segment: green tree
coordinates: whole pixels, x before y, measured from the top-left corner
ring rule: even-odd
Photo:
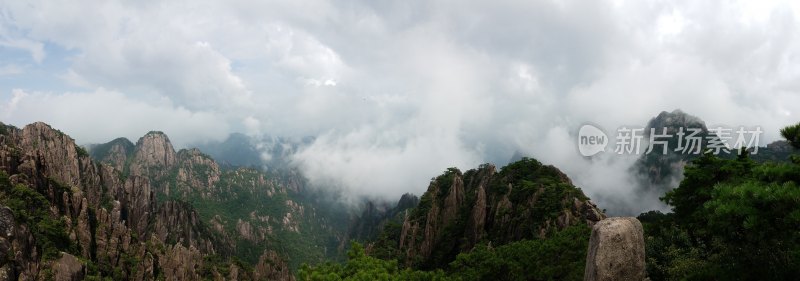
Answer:
[[[433,271],[416,271],[409,269],[399,269],[398,264],[396,260],[382,260],[366,255],[363,246],[357,243],[353,242],[351,248],[348,252],[348,259],[345,264],[331,263],[327,263],[315,266],[303,265],[298,274],[298,279],[305,281],[362,281],[383,280],[387,281],[394,280],[449,280],[441,270]]]
[[[800,149],[800,123],[794,125],[783,128],[780,132],[783,137],[794,147]]]
[[[14,214],[16,221],[27,225],[34,237],[36,246],[39,248],[42,258],[46,260],[58,259],[60,251],[77,253],[77,246],[70,240],[66,230],[66,221],[62,218],[53,216],[49,211],[50,203],[41,193],[25,185],[19,184],[12,186],[7,176],[4,172],[0,171],[0,205],[4,205],[10,208]]]
[[[451,277],[461,280],[582,280],[591,228],[585,225],[576,225],[565,229],[546,239],[524,240],[510,243],[496,248],[492,248],[485,245],[479,246],[468,253],[459,254],[454,262],[450,264]]]
[[[707,154],[695,160],[685,169],[684,178],[679,187],[667,193],[662,199],[673,207],[673,214],[647,213],[640,215],[646,234],[649,276],[653,280],[793,280],[800,275],[800,221],[800,164],[798,160],[791,163],[754,163],[743,150],[736,159],[723,159]],[[798,144],[798,124],[785,128],[780,132],[794,145]]]

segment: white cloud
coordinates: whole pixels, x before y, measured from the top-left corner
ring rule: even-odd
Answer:
[[[43,120],[66,129],[85,142],[108,140],[117,135],[136,136],[158,125],[174,138],[188,140],[217,138],[232,131],[293,136],[317,135],[317,141],[295,159],[314,181],[335,182],[362,193],[393,195],[409,191],[422,192],[428,179],[450,166],[469,168],[485,161],[505,162],[517,149],[560,167],[595,198],[612,191],[620,194],[632,187],[621,174],[630,161],[587,162],[575,152],[571,136],[583,122],[593,122],[613,131],[617,126],[642,124],[661,111],[678,108],[702,118],[709,124],[762,125],[766,140],[776,140],[779,127],[796,122],[800,106],[800,10],[793,1],[710,1],[624,1],[604,2],[566,1],[532,1],[454,2],[405,1],[401,3],[304,1],[244,1],[104,2],[0,1],[6,37],[24,41],[31,56],[41,62],[58,54],[45,54],[40,41],[68,50],[67,68],[56,75],[83,91],[40,93],[28,88],[5,105],[2,118],[15,122]],[[96,112],[112,115],[116,110],[126,117],[98,120]],[[95,110],[74,111],[89,103]]]
[[[5,104],[0,104],[0,117],[5,122],[21,126],[38,121],[45,121],[54,127],[76,138],[78,143],[103,143],[122,136],[134,141],[149,131],[156,130],[167,132],[174,145],[181,147],[198,139],[222,139],[226,137],[229,130],[225,119],[213,113],[198,111],[191,111],[185,108],[162,105],[153,105],[129,99],[120,93],[101,89],[94,92],[67,93],[59,94],[31,92],[15,89],[9,102]]]
[[[480,155],[471,148],[464,147],[461,141],[452,135],[446,134],[439,135],[431,134],[412,136],[406,131],[389,131],[368,127],[341,135],[330,133],[319,136],[312,146],[295,155],[294,161],[309,175],[311,181],[318,186],[334,186],[350,191],[349,195],[359,195],[378,196],[386,198],[397,198],[404,193],[411,191],[417,192],[424,191],[429,179],[437,175],[449,167],[472,167],[480,163]]]
[[[7,14],[0,13],[0,48],[16,49],[28,52],[32,60],[37,63],[41,63],[46,56],[43,43],[29,38],[26,38],[18,32],[11,26],[13,21],[13,20],[9,18]]]

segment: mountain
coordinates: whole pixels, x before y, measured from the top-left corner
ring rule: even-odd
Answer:
[[[119,139],[93,147],[90,154],[101,163],[113,165],[124,174],[139,175],[148,178],[153,186],[153,192],[158,202],[178,201],[196,207],[197,220],[209,226],[211,234],[222,238],[231,253],[246,264],[255,265],[262,263],[265,251],[272,257],[280,257],[288,263],[289,268],[295,269],[304,263],[315,263],[339,259],[342,254],[339,247],[347,232],[349,210],[335,198],[330,198],[323,191],[308,189],[304,179],[297,171],[287,168],[264,171],[258,166],[242,167],[230,165],[224,168],[209,155],[196,148],[175,150],[166,134],[153,131],[140,138],[132,148],[127,140]],[[253,148],[244,147],[241,151]]]
[[[514,245],[519,242],[539,240],[550,237],[582,237],[588,226],[606,217],[561,171],[532,159],[524,158],[497,171],[490,163],[463,173],[456,169],[449,169],[445,174],[433,179],[426,193],[420,198],[406,193],[395,203],[366,199],[357,216],[335,198],[326,199],[333,194],[309,187],[300,173],[283,163],[302,143],[291,145],[279,139],[279,145],[256,147],[254,138],[234,136],[226,141],[228,149],[217,150],[234,155],[269,151],[269,157],[262,157],[261,167],[267,166],[267,170],[229,165],[224,167],[199,149],[174,150],[167,136],[160,132],[150,132],[131,146],[131,142],[120,139],[93,147],[90,153],[95,158],[131,175],[142,175],[153,183],[156,202],[184,202],[190,206],[195,206],[198,220],[209,227],[211,234],[219,238],[244,265],[263,264],[259,255],[268,250],[276,258],[287,261],[289,269],[297,269],[301,263],[319,264],[331,260],[340,260],[342,251],[350,240],[368,242],[367,252],[374,256],[399,260],[406,266],[418,268],[441,268],[453,261],[458,253],[467,252],[476,247]],[[581,228],[564,235],[557,234],[574,227]]]
[[[197,280],[209,278],[219,280],[293,279],[287,265],[274,251],[266,250],[261,253],[259,263],[253,268],[231,256],[233,249],[231,241],[208,226],[191,204],[170,199],[156,200],[160,187],[154,179],[170,174],[162,168],[177,166],[182,158],[170,154],[171,145],[163,134],[152,133],[142,138],[132,150],[129,142],[117,140],[105,146],[104,163],[93,160],[87,151],[76,145],[73,139],[43,123],[33,123],[21,129],[0,123],[0,229],[0,247],[6,254],[0,260],[0,275],[5,280],[78,280],[82,279],[147,280],[157,279],[176,280]]]
[[[292,168],[287,159],[306,142],[279,138],[259,139],[235,135],[225,142],[228,148],[214,152],[231,160],[248,153],[254,165],[221,164],[211,155],[198,148],[175,149],[166,133],[153,131],[132,142],[124,137],[83,149],[68,136],[43,123],[30,124],[21,129],[0,123],[0,250],[14,254],[0,258],[0,275],[16,279],[87,279],[144,280],[164,278],[170,280],[291,280],[304,264],[316,265],[344,260],[344,252],[352,240],[365,243],[365,255],[398,262],[403,268],[417,270],[435,270],[474,272],[483,279],[504,266],[479,261],[487,259],[511,262],[506,256],[526,256],[547,271],[525,276],[579,277],[589,226],[606,217],[561,170],[524,156],[498,170],[491,163],[463,172],[453,167],[433,179],[421,197],[405,193],[398,201],[366,200],[357,209],[342,202],[340,193],[310,186],[300,172]],[[668,154],[655,153],[643,155],[630,170],[642,180],[639,188],[665,193],[682,173],[683,166],[697,156],[675,152],[677,139],[668,140]],[[704,137],[710,134],[700,119],[679,111],[661,113],[648,123],[648,128],[667,127],[670,134],[686,128],[700,128]],[[784,162],[797,150],[784,140],[760,148],[752,160]],[[541,253],[554,254],[567,250],[561,260],[548,260]],[[732,153],[721,157],[736,158]]]
[[[499,246],[519,241],[546,238],[569,227],[581,225],[585,228],[606,217],[580,190],[573,185],[567,176],[553,166],[545,165],[531,158],[525,158],[504,167],[498,172],[493,165],[487,164],[465,172],[452,168],[432,180],[427,190],[422,196],[417,206],[402,213],[402,223],[389,222],[384,228],[377,241],[368,245],[368,252],[377,257],[398,260],[407,266],[420,269],[443,268],[454,260],[459,253],[469,252],[479,244]]]
[[[652,194],[659,197],[678,186],[683,177],[684,167],[693,160],[698,158],[709,148],[710,140],[718,137],[715,132],[709,130],[703,120],[678,109],[671,112],[664,111],[651,119],[645,128],[643,140],[649,140],[650,132],[653,128],[656,134],[662,134],[664,128],[669,138],[657,138],[658,141],[667,140],[667,152],[662,154],[661,145],[655,145],[652,152],[642,154],[631,168],[630,172],[636,180],[638,188],[637,193]],[[788,162],[791,154],[798,151],[787,142],[782,140],[758,148],[757,153],[751,153],[750,158],[758,162],[772,161],[781,162]],[[685,151],[681,148],[690,148],[686,138],[691,134],[691,130],[699,131],[696,136],[700,138],[697,145],[701,148],[692,154],[692,148]],[[721,151],[719,156],[728,159],[735,159],[737,152],[734,148],[727,152]],[[735,140],[737,128],[730,128],[734,130],[731,135],[734,139],[730,141],[732,145]],[[682,141],[678,135],[679,130],[686,134]]]
[[[677,109],[671,112],[663,111],[648,122],[644,130],[643,140],[649,140],[651,129],[658,135],[664,134],[664,128],[669,138],[657,138],[656,141],[667,141],[666,153],[663,153],[662,145],[654,144],[651,153],[643,153],[632,167],[631,172],[638,182],[639,192],[653,192],[661,194],[676,187],[682,176],[683,167],[692,160],[700,156],[708,143],[709,131],[704,122],[699,118]],[[692,134],[692,130],[696,130],[699,141],[697,148],[692,149],[685,139]],[[681,141],[678,132],[682,132],[686,135]],[[684,152],[683,148],[688,148]]]

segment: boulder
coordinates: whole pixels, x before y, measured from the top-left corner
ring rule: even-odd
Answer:
[[[602,220],[594,225],[589,244],[584,277],[584,281],[613,281],[640,281],[645,280],[645,252],[643,230],[641,223],[634,217],[615,217]]]
[[[13,235],[14,232],[15,222],[14,216],[12,210],[7,207],[0,205],[0,237],[5,237],[7,238]]]
[[[79,259],[72,255],[67,253],[62,252],[62,256],[57,260],[53,263],[53,276],[54,280],[59,281],[72,281],[83,280],[85,276],[86,270],[85,266]]]

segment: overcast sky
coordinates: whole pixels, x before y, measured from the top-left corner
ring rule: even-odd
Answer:
[[[561,167],[591,194],[616,191],[620,183],[603,176],[610,165],[587,164],[575,150],[575,132],[586,121],[611,129],[624,125],[645,125],[650,117],[679,108],[712,124],[763,126],[762,143],[778,139],[777,129],[800,120],[800,6],[790,1],[330,1],[299,0],[275,1],[32,1],[0,0],[0,121],[20,126],[42,120],[71,135],[80,143],[105,142],[122,135],[134,141],[149,130],[164,130],[179,147],[198,141],[222,140],[231,132],[288,136],[319,136],[316,142],[295,160],[317,182],[335,182],[363,193],[395,196],[407,191],[423,192],[429,179],[450,166],[470,168],[487,161],[503,162],[516,150]]]

